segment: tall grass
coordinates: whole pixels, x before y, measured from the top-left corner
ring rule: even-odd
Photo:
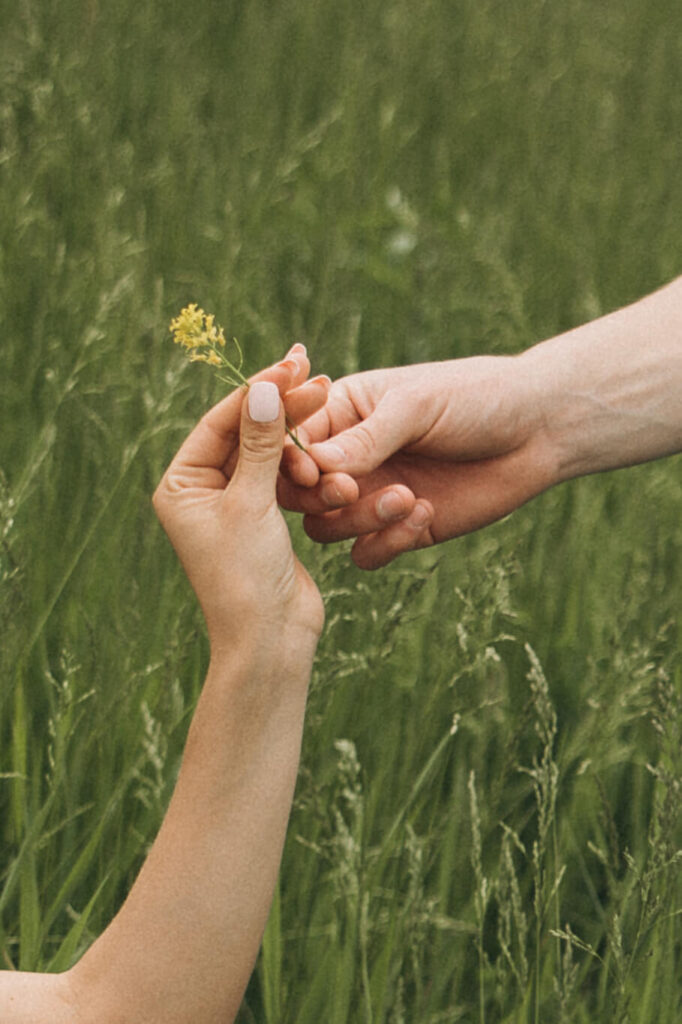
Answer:
[[[319,373],[518,349],[645,293],[680,272],[682,74],[678,46],[682,15],[665,3],[405,2],[116,3],[2,0],[0,120],[0,624],[0,959],[6,968],[63,970],[106,925],[128,889],[162,818],[206,663],[207,647],[194,600],[151,513],[148,496],[183,433],[218,393],[211,378],[175,362],[166,324],[182,303],[195,298],[238,335],[254,368],[303,339]],[[677,1021],[681,1012],[680,507],[679,461],[674,460],[563,486],[491,529],[367,576],[352,568],[345,550],[314,549],[291,519],[297,545],[325,594],[328,621],[314,672],[300,778],[280,881],[261,959],[241,1011],[242,1022],[397,1024]]]

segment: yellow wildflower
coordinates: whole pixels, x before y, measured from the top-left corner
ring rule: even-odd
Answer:
[[[238,363],[230,361],[224,351],[226,344],[223,328],[216,326],[214,314],[208,314],[195,303],[189,303],[170,323],[170,331],[173,335],[174,342],[184,347],[191,362],[203,362],[222,370],[216,375],[224,382],[235,387],[243,386],[248,388],[248,381],[241,371],[243,363],[243,353],[236,338],[232,339],[238,355]],[[300,442],[287,423],[287,432],[297,446],[304,450]]]
[[[206,315],[206,320],[205,333],[207,338],[214,344],[218,344],[224,347],[226,343],[223,330],[222,328],[216,328],[214,325],[214,314]]]
[[[174,335],[174,342],[190,349],[203,346],[209,343],[208,334],[204,327],[205,314],[203,309],[198,308],[196,303],[191,303],[171,322],[170,330]]]
[[[243,354],[235,337],[233,341],[238,357],[236,361],[231,361],[224,352],[226,341],[223,329],[216,325],[214,314],[208,314],[195,303],[190,303],[170,322],[170,331],[174,337],[174,342],[184,347],[191,362],[204,362],[223,371],[219,376],[221,380],[233,386],[247,386],[247,381],[241,371],[243,363]]]

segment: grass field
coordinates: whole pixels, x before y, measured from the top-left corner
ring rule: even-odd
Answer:
[[[150,493],[185,430],[220,393],[210,373],[184,365],[168,340],[167,322],[186,301],[197,300],[241,339],[251,370],[282,355],[295,339],[306,342],[316,371],[328,373],[486,352],[512,352],[636,298],[682,272],[682,7],[657,1],[349,0],[184,1],[0,0],[0,468],[0,961],[5,968],[62,970],[96,937],[121,904],[162,819],[208,659],[199,610],[150,508]],[[493,528],[369,575],[354,569],[344,548],[317,549],[292,520],[298,550],[325,594],[328,622],[316,662],[298,788],[276,901],[239,1024],[596,1024],[673,1024],[682,1018],[682,830],[681,669],[682,483],[679,458],[561,486]]]

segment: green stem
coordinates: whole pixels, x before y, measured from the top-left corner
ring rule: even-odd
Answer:
[[[221,352],[218,352],[222,357],[230,371],[235,374],[234,379],[217,374],[220,380],[232,386],[240,386],[248,390],[249,386],[249,382],[244,376],[238,368],[227,362]],[[292,427],[288,417],[286,417],[286,431],[293,442],[301,451],[306,452],[305,448],[298,438],[295,432],[295,428]]]
[[[292,429],[287,423],[286,428],[287,433],[293,442],[301,451],[306,452],[305,446],[301,443],[296,434],[295,429]]]

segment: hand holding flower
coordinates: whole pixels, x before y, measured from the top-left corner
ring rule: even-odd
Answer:
[[[249,382],[242,372],[243,362],[243,353],[240,345],[235,336],[232,341],[237,353],[237,362],[232,361],[226,354],[226,341],[223,328],[215,326],[215,317],[211,314],[207,314],[194,303],[190,303],[187,307],[183,308],[178,316],[172,320],[169,328],[174,337],[175,343],[185,347],[190,362],[204,362],[220,370],[217,374],[218,379],[233,387],[245,386],[248,390]],[[291,427],[291,421],[287,415],[286,422],[287,433],[296,447],[305,451]]]
[[[322,603],[314,583],[293,553],[287,528],[276,501],[275,487],[284,440],[285,410],[293,422],[298,422],[325,404],[328,388],[327,378],[316,378],[303,384],[310,368],[302,346],[293,346],[289,358],[251,378],[249,391],[236,390],[208,412],[183,444],[160,483],[154,497],[155,509],[181,560],[204,611],[213,650],[237,647],[256,632],[262,645],[302,644],[313,649],[323,622]]]

